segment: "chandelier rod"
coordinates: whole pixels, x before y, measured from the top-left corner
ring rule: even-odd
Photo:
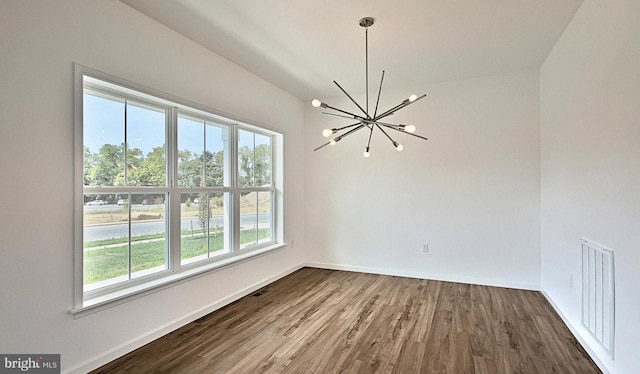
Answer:
[[[406,99],[401,103],[394,107],[388,110],[375,118],[374,119],[376,120],[381,119],[394,113],[400,109],[405,107],[427,96],[424,94],[411,101],[410,99]]]
[[[354,119],[360,119],[360,118],[352,116],[349,116],[343,115],[327,112],[322,112],[322,114],[327,115],[339,117],[343,118]]]
[[[384,129],[377,123],[373,124],[391,141],[395,148],[396,147],[398,146],[398,143],[390,137]]]
[[[417,134],[408,132],[404,130],[401,130],[397,128],[393,127],[383,123],[377,122],[379,124],[390,129],[406,134],[412,136],[425,140],[428,140],[428,138]]]
[[[365,119],[364,117],[354,114],[354,113],[339,109],[323,103],[323,107],[337,111],[342,113],[347,114],[351,116],[355,119]]]
[[[360,126],[354,128],[347,132],[318,147],[313,151],[316,151],[332,143],[334,143],[334,144],[342,139],[347,136],[350,135],[365,126],[366,125],[360,124],[362,123],[358,123],[353,125],[358,125]],[[349,127],[351,126],[346,126]]]
[[[377,98],[376,105],[373,118],[374,117],[375,118],[377,114],[378,107],[381,94],[381,91],[383,83],[385,71],[383,69],[382,74],[381,81],[380,83],[379,90]]]
[[[367,118],[371,118],[368,113],[368,108],[366,112],[349,94],[334,80],[333,82],[337,85],[340,90],[354,103],[366,116]]]
[[[370,118],[368,114],[369,110],[369,86],[368,59],[368,26],[366,26],[365,29],[365,51],[366,77],[366,107],[367,117]]]
[[[374,128],[373,124],[370,125],[366,127],[370,127],[370,132],[366,149],[367,153],[368,152],[370,148],[370,145]]]

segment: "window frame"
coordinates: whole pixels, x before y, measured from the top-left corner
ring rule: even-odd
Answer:
[[[147,294],[168,287],[181,283],[193,277],[265,254],[285,246],[283,227],[283,134],[263,126],[253,125],[201,105],[152,89],[76,63],[74,67],[74,292],[74,306],[69,312],[77,318]],[[87,192],[96,193],[122,194],[147,193],[165,193],[166,210],[165,229],[166,269],[161,271],[90,291],[84,291],[84,196]],[[83,160],[84,156],[84,102],[85,84],[93,94],[101,94],[165,110],[165,185],[160,187],[154,186],[104,186],[94,187],[85,185]],[[229,162],[230,184],[219,187],[182,187],[178,185],[178,118],[181,114],[187,117],[195,117],[227,128],[229,139]],[[228,242],[230,252],[185,264],[181,264],[181,193],[228,193],[231,206],[224,209],[228,211],[230,225]],[[238,187],[238,133],[239,129],[270,137],[271,141],[271,182],[269,187]],[[271,241],[243,248],[240,244],[240,194],[245,191],[267,191],[271,193],[270,209],[271,219]]]

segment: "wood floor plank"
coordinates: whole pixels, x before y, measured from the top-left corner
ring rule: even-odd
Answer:
[[[93,373],[393,373],[468,373],[472,374],[521,373],[601,373],[546,300],[539,292],[359,273],[304,268],[258,291],[197,320],[98,369]]]

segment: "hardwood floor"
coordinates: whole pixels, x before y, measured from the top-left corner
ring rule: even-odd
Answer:
[[[492,373],[601,373],[545,299],[539,292],[349,272],[304,268],[260,290],[167,335],[98,369],[94,373]]]

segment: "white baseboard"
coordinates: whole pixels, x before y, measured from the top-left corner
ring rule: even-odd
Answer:
[[[537,284],[531,284],[525,283],[504,281],[491,279],[478,278],[459,276],[454,276],[401,270],[391,269],[356,266],[337,264],[313,262],[307,262],[303,265],[309,267],[334,270],[338,270],[367,273],[396,276],[452,282],[479,285],[519,289],[526,290],[539,291],[541,287]]]
[[[100,367],[130,352],[163,336],[179,328],[227,305],[263,287],[304,267],[304,264],[299,264],[279,273],[254,284],[189,314],[122,344],[100,355],[75,366],[63,372],[74,374],[83,374]]]
[[[549,295],[543,290],[540,291],[557,313],[565,324],[587,353],[604,374],[612,374],[612,372],[604,363],[600,358],[596,352],[591,348],[588,341],[585,337],[581,335],[578,328],[568,319]]]

